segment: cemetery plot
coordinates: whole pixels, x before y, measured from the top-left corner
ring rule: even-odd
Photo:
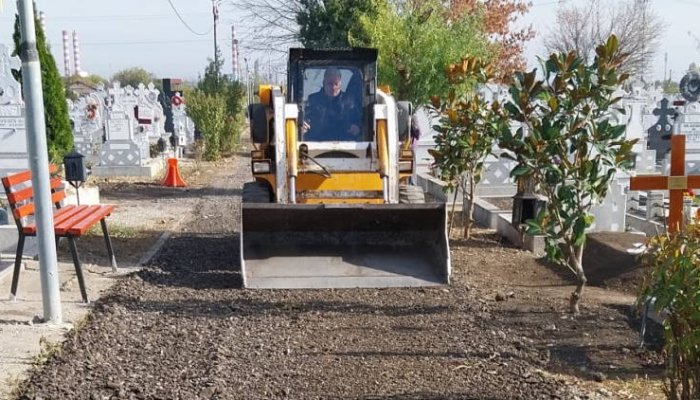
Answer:
[[[660,332],[651,330],[652,348],[639,349],[631,296],[590,287],[578,319],[563,313],[571,281],[533,255],[506,245],[490,231],[477,231],[475,241],[452,240],[454,283],[445,288],[361,290],[240,291],[236,239],[239,214],[237,200],[248,159],[242,158],[230,164],[210,164],[202,168],[216,177],[208,188],[196,187],[185,193],[167,188],[170,197],[163,198],[163,189],[147,184],[110,186],[105,199],[124,210],[125,204],[139,205],[142,215],[166,217],[183,213],[186,219],[159,255],[145,270],[119,283],[102,299],[89,323],[64,345],[61,355],[33,374],[23,392],[30,398],[66,396],[127,397],[236,398],[241,392],[252,398],[284,397],[297,398],[554,398],[618,398],[649,399],[661,393],[648,382],[634,380],[634,375],[658,378],[663,369],[656,351]],[[190,205],[188,213],[177,209],[184,202]]]

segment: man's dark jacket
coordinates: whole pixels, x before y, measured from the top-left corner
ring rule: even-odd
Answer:
[[[322,89],[318,92],[311,94],[308,99],[308,105],[304,111],[304,119],[308,121],[310,129],[303,137],[304,140],[315,141],[328,141],[359,140],[361,135],[353,136],[349,131],[352,124],[357,125],[361,130],[361,113],[354,100],[347,93],[342,92],[337,96],[333,98],[326,95]]]

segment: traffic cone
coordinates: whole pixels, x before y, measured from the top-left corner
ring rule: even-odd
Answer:
[[[161,183],[163,186],[174,187],[186,187],[187,185],[180,175],[178,167],[178,162],[177,158],[170,158],[166,161],[168,161],[166,176]]]

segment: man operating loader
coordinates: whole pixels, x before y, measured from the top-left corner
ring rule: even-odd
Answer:
[[[353,141],[361,139],[360,119],[361,114],[356,103],[356,99],[341,90],[341,82],[342,78],[340,70],[334,66],[325,70],[322,89],[317,92],[309,95],[302,128],[303,140],[314,141]]]

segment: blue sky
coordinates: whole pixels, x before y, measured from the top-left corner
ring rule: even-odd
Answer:
[[[59,68],[63,73],[62,30],[76,31],[80,37],[81,63],[82,70],[108,77],[117,71],[128,67],[141,66],[161,77],[195,79],[207,63],[207,58],[213,56],[213,45],[211,0],[170,0],[190,28],[198,33],[208,33],[203,36],[194,34],[180,21],[167,0],[36,0],[38,8],[45,13],[48,38]],[[662,38],[664,44],[652,65],[654,79],[662,79],[664,71],[664,52],[668,52],[668,65],[675,79],[680,79],[690,63],[700,61],[698,43],[687,34],[690,29],[700,38],[700,27],[696,23],[700,14],[700,0],[648,0],[656,13],[666,22],[667,28]],[[530,66],[536,66],[535,56],[543,53],[540,35],[552,25],[559,2],[577,0],[533,0],[531,11],[520,23],[531,23],[539,35],[527,46],[526,53]],[[243,15],[232,6],[235,0],[222,0],[218,30],[219,45],[226,60],[225,71],[231,71],[231,25],[239,23]],[[10,44],[15,8],[15,0],[4,0],[4,9],[0,14],[0,42]],[[240,63],[245,56],[250,60],[258,58],[263,66],[268,66],[268,55],[251,53],[246,50],[244,38],[247,32],[238,31],[242,43]],[[274,62],[279,64],[280,60],[277,55]]]

